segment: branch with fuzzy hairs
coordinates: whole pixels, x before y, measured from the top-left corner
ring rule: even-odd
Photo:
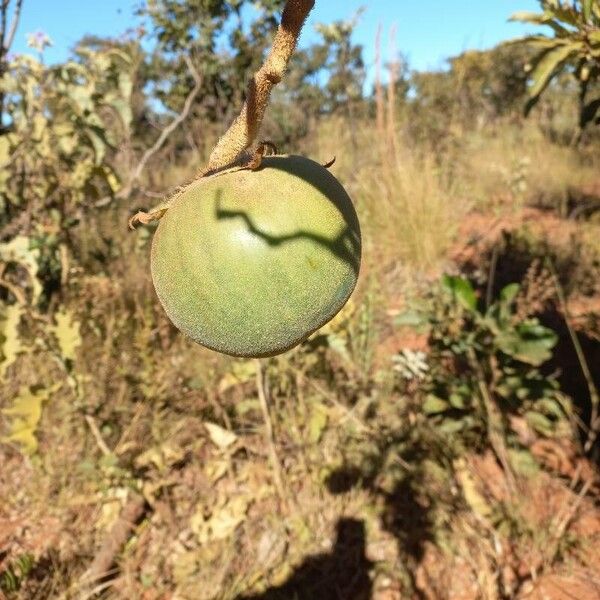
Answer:
[[[288,0],[283,10],[281,22],[268,55],[260,69],[254,74],[247,87],[246,98],[240,113],[226,132],[220,139],[211,154],[207,166],[200,172],[200,176],[211,174],[236,164],[255,140],[262,122],[272,89],[282,79],[290,59],[296,47],[301,30],[310,11],[314,7],[315,0]]]
[[[198,178],[210,175],[241,163],[247,156],[247,149],[251,147],[257,136],[274,86],[282,80],[289,61],[295,49],[303,26],[309,13],[315,4],[315,0],[287,0],[272,46],[261,68],[254,74],[247,87],[245,100],[240,113],[217,143],[210,156],[208,163],[198,174]],[[172,201],[187,186],[183,186],[170,198],[148,212],[138,212],[129,219],[129,227],[133,230],[138,223],[146,224],[161,219]]]

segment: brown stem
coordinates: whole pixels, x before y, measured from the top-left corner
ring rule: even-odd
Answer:
[[[376,115],[377,131],[380,138],[383,139],[385,127],[385,114],[383,89],[381,81],[381,40],[382,26],[380,22],[377,31],[375,45],[375,85],[376,107]]]
[[[144,514],[145,504],[144,498],[137,494],[132,494],[132,497],[123,509],[119,517],[111,529],[108,535],[81,581],[82,587],[87,587],[98,582],[111,573],[111,568],[122,548],[128,540],[138,521]]]
[[[5,40],[3,40],[3,44],[5,52],[8,52],[13,43],[20,17],[23,1],[24,0],[17,0],[10,28],[7,35]]]
[[[131,176],[131,182],[137,182],[151,157],[158,152],[172,132],[186,119],[193,105],[195,99],[201,89],[202,83],[202,78],[189,58],[184,55],[184,59],[188,68],[195,82],[195,86],[187,96],[182,110],[162,131],[155,143],[144,154],[134,169]]]
[[[256,139],[270,96],[273,86],[280,82],[295,48],[303,25],[316,0],[287,0],[283,11],[281,23],[278,29],[270,51],[265,61],[249,82],[246,93],[246,99],[239,115],[220,139],[212,152],[207,165],[201,172],[200,176],[210,174],[235,164]]]
[[[490,445],[505,473],[507,485],[510,493],[514,494],[517,489],[516,482],[507,451],[505,439],[505,429],[502,422],[502,415],[488,385],[484,371],[473,349],[469,348],[467,356],[470,364],[476,374],[480,395],[486,415],[486,422],[488,437]]]
[[[399,64],[396,59],[395,53],[396,26],[393,25],[390,32],[390,53],[392,57],[389,67],[389,81],[387,91],[387,131],[389,146],[393,153],[394,158],[398,156],[396,141],[396,94],[396,85],[399,75]]]
[[[286,496],[283,481],[281,463],[278,456],[275,442],[273,426],[268,404],[268,395],[265,384],[265,374],[262,359],[255,359],[256,371],[256,385],[266,431],[266,436],[274,483],[283,508],[286,504]]]
[[[2,59],[4,55],[5,50],[5,46],[4,42],[5,40],[7,20],[8,8],[9,0],[3,0],[0,4],[0,59]]]
[[[556,292],[567,328],[579,362],[581,370],[586,381],[590,398],[591,408],[590,424],[584,448],[585,453],[591,451],[600,432],[600,395],[594,381],[589,365],[575,329],[572,324],[572,320],[568,307],[568,303],[553,262],[548,256],[546,262],[552,276]]]
[[[2,0],[0,7],[0,78],[6,72],[7,66],[6,57],[14,40],[17,28],[20,18],[23,0],[17,0],[14,10],[12,21],[7,32],[7,19],[10,0]],[[3,127],[4,108],[5,102],[5,95],[2,91],[0,94],[0,134],[2,133]]]
[[[163,129],[155,142],[143,155],[137,164],[131,171],[128,182],[117,193],[114,197],[110,195],[102,198],[94,203],[95,208],[100,208],[106,206],[115,198],[119,199],[126,198],[130,195],[137,181],[139,180],[149,161],[162,147],[171,134],[187,119],[197,95],[200,93],[203,82],[201,76],[189,58],[184,56],[186,64],[195,82],[195,85],[186,98],[181,112]],[[162,216],[164,210],[159,217],[155,216],[146,221],[144,215],[147,213],[139,212],[130,219],[129,224],[130,229],[134,229],[134,224],[140,222],[145,224]]]

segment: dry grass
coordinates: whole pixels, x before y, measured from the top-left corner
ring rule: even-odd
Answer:
[[[498,123],[492,132],[484,130],[466,135],[460,146],[460,153],[456,161],[458,184],[462,195],[466,196],[477,208],[504,208],[510,210],[529,204],[534,204],[560,210],[567,198],[570,190],[597,181],[598,163],[593,161],[583,161],[581,153],[571,147],[551,144],[534,122],[526,122],[521,125],[507,123]]]

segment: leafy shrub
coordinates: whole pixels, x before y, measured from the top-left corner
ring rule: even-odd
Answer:
[[[405,354],[396,357],[396,366],[402,380],[417,379],[422,397],[422,409],[440,433],[450,436],[464,445],[482,447],[491,428],[499,425],[506,436],[511,416],[525,417],[530,428],[543,435],[553,435],[564,420],[563,400],[555,376],[544,376],[538,368],[550,357],[557,340],[556,334],[531,315],[525,302],[526,295],[520,284],[510,284],[502,289],[498,299],[486,308],[481,308],[476,292],[468,280],[457,276],[444,276],[440,288],[421,306],[398,317],[398,325],[411,325],[428,334],[429,352],[424,356],[410,357]]]

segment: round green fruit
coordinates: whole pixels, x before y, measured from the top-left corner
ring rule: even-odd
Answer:
[[[343,307],[356,285],[360,265],[361,241],[358,219],[348,194],[332,174],[318,163],[301,156],[272,156],[263,158],[259,170],[235,169],[197,180],[178,195],[160,221],[152,243],[151,266],[155,289],[165,311],[177,328],[197,342],[211,349],[234,356],[257,357],[274,355],[292,348],[328,321]]]

